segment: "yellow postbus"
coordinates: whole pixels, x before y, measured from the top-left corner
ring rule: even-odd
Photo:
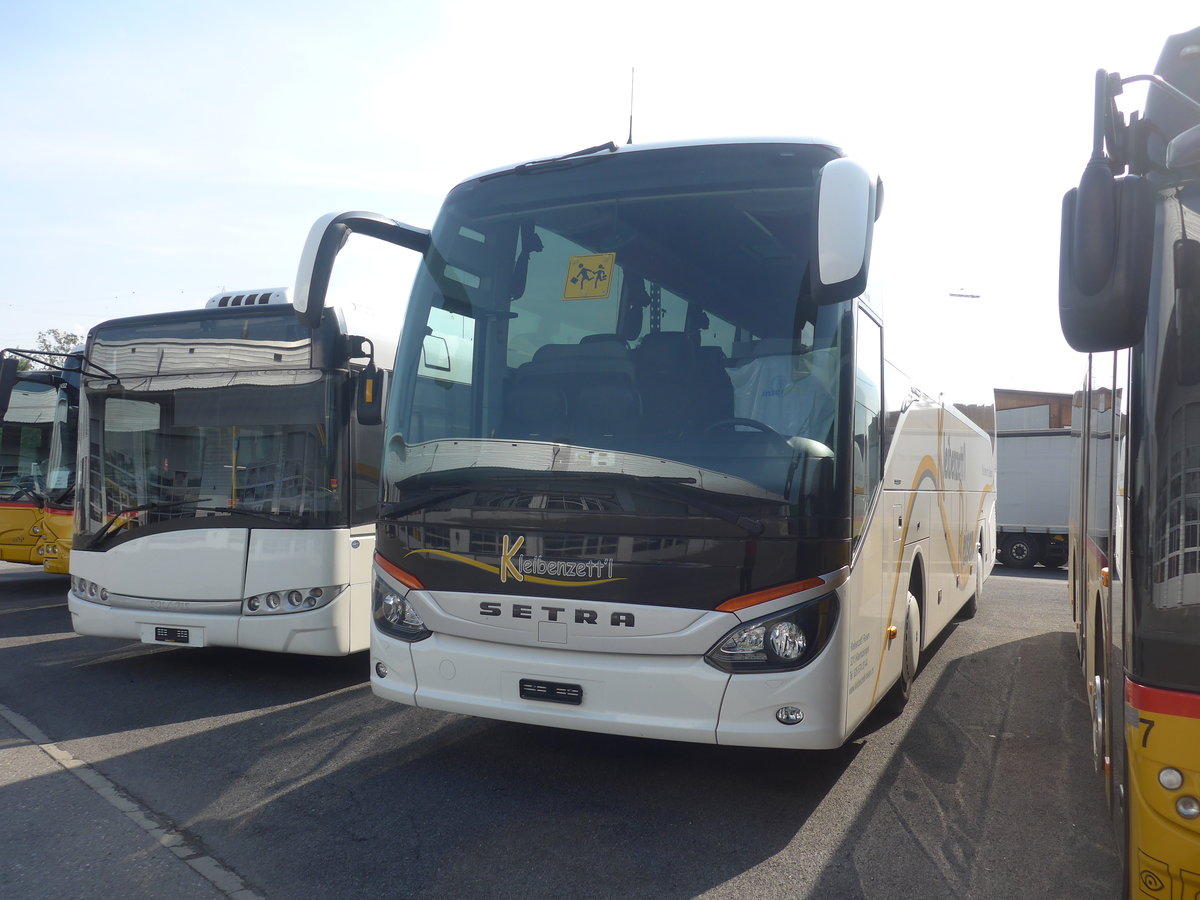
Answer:
[[[1200,28],[1168,39],[1154,76],[1098,73],[1093,155],[1079,185],[1064,198],[1060,280],[1060,319],[1067,342],[1089,355],[1086,380],[1076,399],[1075,422],[1082,437],[1071,513],[1069,592],[1091,711],[1096,767],[1103,775],[1124,872],[1123,894],[1127,897],[1193,900],[1200,895],[1200,353],[1200,187]],[[1144,109],[1125,117],[1116,100],[1130,82],[1149,82]]]
[[[67,573],[73,516],[76,447],[75,442],[78,414],[79,353],[60,354],[8,349],[0,352],[0,547],[0,560],[40,565],[48,572]],[[24,358],[43,368],[18,372],[18,359]]]

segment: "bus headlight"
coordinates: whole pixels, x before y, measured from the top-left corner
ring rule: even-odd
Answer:
[[[349,586],[336,584],[335,586],[289,587],[257,594],[243,600],[243,613],[249,615],[285,614],[312,610],[327,605]]]
[[[1194,820],[1200,817],[1200,801],[1195,797],[1186,795],[1178,798],[1176,802],[1176,810],[1179,815],[1186,820]]]
[[[376,576],[374,583],[372,609],[375,625],[386,634],[412,643],[431,636],[420,615],[409,600]]]
[[[1183,778],[1182,774],[1178,769],[1167,767],[1161,770],[1158,776],[1159,783],[1165,789],[1169,791],[1175,791],[1180,789],[1183,784]]]
[[[95,603],[109,604],[109,593],[107,589],[97,583],[88,580],[80,576],[71,576],[71,593],[79,599]]]
[[[795,607],[742,625],[727,634],[705,655],[705,660],[717,668],[730,673],[773,672],[799,669],[811,662],[828,643],[837,619],[839,604],[836,594],[831,593]]]

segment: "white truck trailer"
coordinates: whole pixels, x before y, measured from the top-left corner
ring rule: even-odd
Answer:
[[[996,394],[997,414],[997,558],[1005,565],[1016,568],[1030,568],[1040,563],[1049,568],[1066,565],[1070,487],[1078,440],[1070,425],[1071,395],[997,390]]]

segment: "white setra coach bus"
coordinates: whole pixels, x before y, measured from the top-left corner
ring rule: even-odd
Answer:
[[[451,190],[431,232],[368,213],[331,214],[314,225],[301,264],[295,304],[304,316],[319,316],[328,273],[347,232],[363,232],[422,253],[389,392],[373,603],[372,688],[378,696],[417,706],[555,727],[718,744],[804,748],[837,748],[879,702],[905,703],[923,651],[956,615],[973,613],[994,558],[994,441],[963,410],[928,399],[885,362],[883,322],[868,298],[868,266],[882,192],[877,180],[831,145],[802,139],[599,148],[489,172]]]
[[[80,401],[78,480],[69,608],[77,633],[191,647],[220,646],[317,655],[344,655],[368,647],[370,583],[382,438],[382,386],[371,356],[372,338],[349,334],[343,313],[330,307],[311,330],[299,323],[285,289],[220,293],[202,309],[110,320],[91,329]],[[396,336],[389,334],[376,345],[392,354]]]

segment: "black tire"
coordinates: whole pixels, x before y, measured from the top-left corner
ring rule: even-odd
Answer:
[[[880,706],[886,711],[894,715],[899,715],[910,700],[912,687],[919,665],[920,651],[919,647],[920,635],[920,611],[915,596],[909,590],[907,597],[903,636],[903,656],[900,677],[880,702]]]
[[[1026,569],[1034,567],[1039,561],[1041,554],[1041,549],[1036,539],[1026,535],[1018,535],[1008,539],[1001,548],[1000,559],[1005,565],[1015,568]]]
[[[977,552],[975,563],[975,590],[959,612],[957,619],[973,619],[978,611],[978,604],[981,597],[983,586],[983,560],[981,552]]]

